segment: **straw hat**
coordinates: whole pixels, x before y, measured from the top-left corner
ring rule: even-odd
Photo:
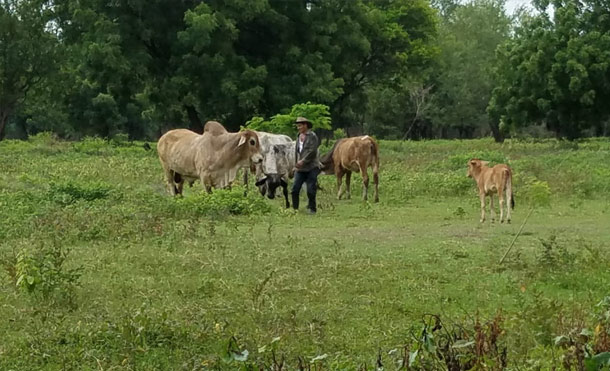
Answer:
[[[308,127],[308,128],[312,128],[312,124],[307,118],[303,117],[297,117],[295,124],[305,123]]]

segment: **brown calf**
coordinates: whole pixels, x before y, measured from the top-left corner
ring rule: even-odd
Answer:
[[[504,222],[504,191],[507,199],[507,223],[511,222],[511,208],[514,209],[514,199],[512,191],[512,171],[506,164],[498,164],[491,168],[487,166],[490,162],[477,159],[471,159],[468,164],[468,171],[467,176],[473,178],[477,184],[481,206],[481,223],[485,222],[485,197],[490,196],[490,210],[492,223],[494,222],[495,216],[493,197],[494,192],[498,194],[500,209],[500,222]]]
[[[378,190],[379,150],[377,142],[373,138],[365,136],[347,138],[338,140],[333,147],[330,152],[325,155],[321,158],[322,168],[321,166],[322,174],[335,174],[337,178],[337,196],[340,200],[343,193],[341,185],[344,173],[346,177],[347,199],[351,197],[350,183],[352,172],[361,172],[363,180],[363,200],[367,200],[368,194],[369,179],[367,171],[368,166],[372,167],[373,175],[373,181],[375,186],[374,193],[374,201],[379,202]]]

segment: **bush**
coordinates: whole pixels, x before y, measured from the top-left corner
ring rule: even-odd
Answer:
[[[48,195],[50,200],[65,206],[66,205],[72,204],[80,200],[89,201],[93,201],[99,199],[104,199],[109,196],[111,188],[103,183],[94,183],[90,184],[71,182],[66,182],[68,183],[58,184],[52,183]]]
[[[474,151],[465,154],[453,155],[449,157],[448,162],[450,166],[450,169],[454,170],[467,169],[468,163],[471,159],[476,158],[486,161],[490,162],[489,166],[491,167],[497,164],[503,163],[506,164],[509,162],[503,153],[496,151]]]
[[[112,147],[108,146],[108,141],[104,139],[97,137],[86,137],[79,141],[73,143],[73,147],[75,152],[88,154],[93,155],[100,154],[108,151],[112,149]]]
[[[347,135],[346,134],[345,130],[341,128],[339,128],[333,131],[333,139],[337,140],[339,139],[346,138]]]
[[[176,199],[175,206],[192,213],[196,215],[205,216],[232,215],[246,215],[267,213],[271,211],[271,206],[261,197],[253,192],[244,197],[244,189],[239,186],[229,190],[216,190],[210,194],[203,192],[195,196]]]
[[[46,132],[41,132],[28,138],[28,141],[34,144],[41,145],[52,145],[58,143],[58,138],[56,134],[51,132],[45,131]]]
[[[246,128],[248,129],[292,136],[296,131],[294,124],[297,117],[303,116],[311,121],[314,129],[322,129],[331,130],[331,121],[329,107],[325,105],[308,102],[307,103],[294,105],[289,114],[278,114],[272,117],[268,121],[261,117],[254,117],[246,123]]]
[[[49,299],[55,294],[59,294],[70,300],[72,299],[72,289],[79,284],[82,267],[67,269],[64,264],[69,254],[69,250],[56,243],[52,246],[43,246],[33,253],[27,249],[23,249],[18,252],[16,258],[13,271],[15,275],[14,280],[17,287],[26,291],[31,294],[39,294],[45,299]]]

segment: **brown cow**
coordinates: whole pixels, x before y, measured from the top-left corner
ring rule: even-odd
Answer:
[[[228,133],[218,122],[208,122],[203,135],[184,129],[171,130],[163,135],[159,140],[157,148],[169,191],[173,195],[182,194],[184,181],[192,182],[198,178],[208,193],[213,188],[223,188],[230,187],[239,169],[252,163],[260,163],[263,157],[260,151],[260,142],[255,132],[248,130],[237,133]]]
[[[363,180],[363,200],[367,200],[368,194],[369,179],[367,169],[370,166],[373,172],[373,181],[375,186],[374,197],[375,202],[379,201],[378,191],[379,149],[377,142],[371,137],[365,136],[347,138],[338,140],[334,145],[330,152],[325,155],[321,158],[322,167],[321,168],[323,174],[335,174],[337,178],[337,196],[340,200],[343,193],[341,185],[343,175],[346,174],[346,179],[347,199],[351,197],[350,183],[352,172],[361,172]]]
[[[511,208],[514,209],[514,199],[512,189],[512,170],[506,164],[498,164],[491,168],[487,166],[490,162],[477,159],[471,159],[468,164],[468,169],[467,176],[473,178],[477,184],[481,207],[481,223],[485,222],[485,197],[490,196],[490,210],[492,223],[494,222],[495,216],[493,197],[494,191],[498,194],[500,209],[500,222],[504,222],[504,191],[507,199],[507,223],[511,222]]]

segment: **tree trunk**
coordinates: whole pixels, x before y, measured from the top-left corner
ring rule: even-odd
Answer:
[[[203,133],[203,125],[200,119],[196,110],[193,106],[189,105],[185,107],[190,123],[189,129],[201,134]]]
[[[5,128],[8,121],[8,117],[9,115],[7,111],[0,111],[0,141],[2,141],[5,137]]]
[[[499,128],[499,124],[498,124],[494,122],[490,121],[489,124],[493,136],[496,143],[503,143],[505,139]]]

